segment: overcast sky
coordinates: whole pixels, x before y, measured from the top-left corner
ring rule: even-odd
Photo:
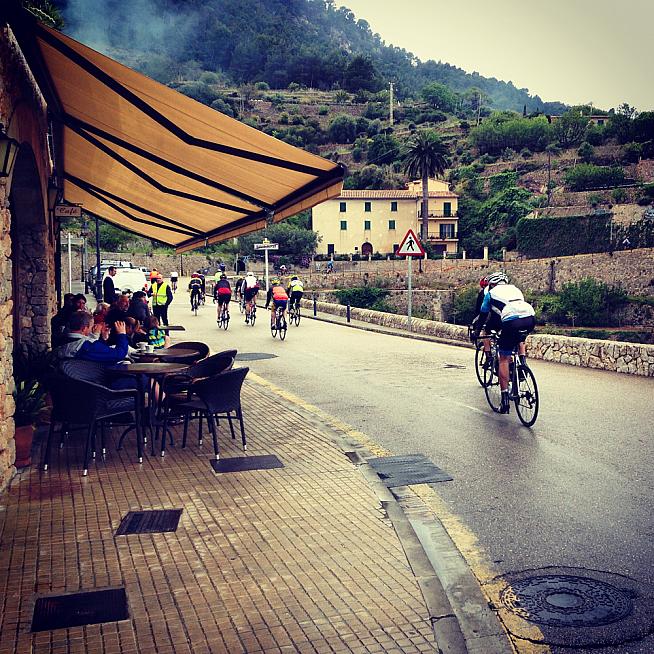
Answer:
[[[405,48],[422,60],[439,60],[485,76],[511,81],[519,88],[525,87],[545,101],[560,101],[570,104],[592,103],[598,108],[609,109],[626,101],[641,111],[654,109],[654,0],[551,0],[544,2],[529,0],[411,0],[395,1],[373,0],[336,0],[336,6],[346,5],[360,18],[367,20],[373,32],[378,32],[386,43]]]

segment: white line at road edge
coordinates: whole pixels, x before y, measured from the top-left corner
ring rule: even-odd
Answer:
[[[427,484],[410,486],[411,491],[419,497],[441,522],[478,581],[489,601],[497,605],[499,601],[499,593],[506,585],[495,570],[478,543],[477,537],[453,514],[449,510],[438,494]],[[299,397],[250,371],[247,378],[317,417],[321,422],[353,439],[376,456],[390,456],[392,452],[382,447],[365,434]],[[523,640],[516,643],[507,629],[508,637],[519,654],[550,654],[550,648],[544,645]],[[530,639],[543,642],[544,637],[541,631],[534,625],[531,629]],[[469,409],[482,413],[479,409],[460,403],[456,403]]]

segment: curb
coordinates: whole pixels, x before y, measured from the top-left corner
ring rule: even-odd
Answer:
[[[254,373],[250,372],[247,379],[274,393],[293,404],[292,410],[302,414],[310,423],[329,435],[332,441],[361,473],[373,491],[392,524],[423,597],[429,616],[438,650],[442,654],[514,654],[515,650],[496,611],[492,609],[479,581],[448,534],[440,520],[417,493],[409,487],[387,488],[367,463],[368,457],[389,455],[389,452],[374,442],[370,437]]]

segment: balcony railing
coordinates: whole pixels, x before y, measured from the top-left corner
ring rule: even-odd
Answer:
[[[452,211],[448,213],[441,211],[431,211],[427,214],[429,218],[458,218],[457,211]],[[419,209],[419,217],[422,218],[422,209]]]
[[[444,241],[453,240],[458,240],[458,235],[456,232],[452,235],[442,235],[439,233],[434,233],[430,232],[428,235],[428,240]]]

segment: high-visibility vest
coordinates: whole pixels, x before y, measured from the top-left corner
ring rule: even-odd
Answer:
[[[167,295],[167,291],[168,285],[165,281],[160,284],[156,283],[152,285],[152,302],[153,306],[162,306],[166,305],[168,300]]]

